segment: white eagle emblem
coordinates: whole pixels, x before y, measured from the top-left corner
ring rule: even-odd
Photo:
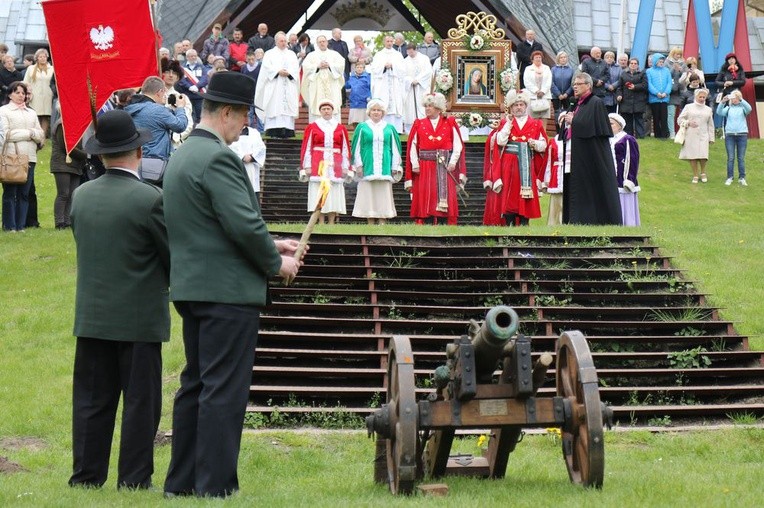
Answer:
[[[104,28],[102,24],[97,28],[92,28],[90,31],[90,38],[93,43],[95,48],[101,50],[107,50],[113,46],[114,34],[112,28],[108,26]]]

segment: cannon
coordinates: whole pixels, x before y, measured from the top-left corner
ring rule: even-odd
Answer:
[[[435,369],[432,379],[436,390],[417,401],[413,353],[408,336],[394,335],[389,343],[386,403],[365,419],[370,438],[376,434],[375,481],[388,484],[392,494],[411,494],[418,480],[449,475],[468,475],[495,478],[505,477],[510,454],[523,437],[525,428],[560,427],[563,457],[572,483],[601,489],[604,475],[604,444],[603,427],[612,421],[612,410],[600,401],[597,375],[586,339],[580,331],[564,331],[556,342],[556,394],[552,396],[537,396],[538,389],[544,384],[547,370],[555,360],[551,354],[545,352],[533,362],[530,338],[518,333],[519,317],[509,306],[497,306],[489,310],[482,326],[471,320],[466,334],[449,343],[446,349],[447,363]],[[457,430],[490,429],[489,445],[482,457],[449,454]],[[497,366],[501,371],[495,383]]]

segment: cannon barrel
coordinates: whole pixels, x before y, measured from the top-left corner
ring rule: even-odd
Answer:
[[[495,306],[488,311],[484,322],[478,329],[470,331],[471,341],[475,351],[475,361],[476,375],[479,382],[490,382],[498,363],[502,356],[502,351],[517,331],[519,327],[519,317],[515,310],[507,306]]]

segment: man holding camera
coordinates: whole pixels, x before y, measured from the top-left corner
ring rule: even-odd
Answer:
[[[152,169],[152,177],[147,177],[146,171],[152,161],[159,161],[155,165],[163,166],[169,158],[172,148],[171,132],[180,133],[188,127],[188,120],[185,109],[186,99],[182,97],[177,98],[174,106],[166,108],[167,96],[165,84],[161,78],[155,76],[151,76],[145,79],[141,87],[141,93],[133,96],[130,103],[125,109],[132,117],[137,127],[147,129],[152,135],[152,139],[143,146],[143,158],[142,165],[143,177],[155,183],[161,182],[161,169],[158,174]]]
[[[187,128],[181,133],[172,132],[172,149],[175,150],[186,139],[193,128],[193,119],[191,103],[182,93],[176,90],[175,86],[183,76],[180,62],[174,60],[162,59],[161,63],[162,73],[162,79],[165,85],[167,101],[166,106],[173,112],[179,109],[185,110],[187,121]],[[178,105],[178,99],[183,99],[181,103],[183,106]]]

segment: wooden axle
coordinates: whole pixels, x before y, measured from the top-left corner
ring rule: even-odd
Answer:
[[[427,401],[419,401],[419,430],[487,428],[507,426],[538,427],[561,427],[565,422],[564,400],[560,397],[531,397],[524,400],[518,399],[496,398],[475,399],[463,402],[457,400]]]

